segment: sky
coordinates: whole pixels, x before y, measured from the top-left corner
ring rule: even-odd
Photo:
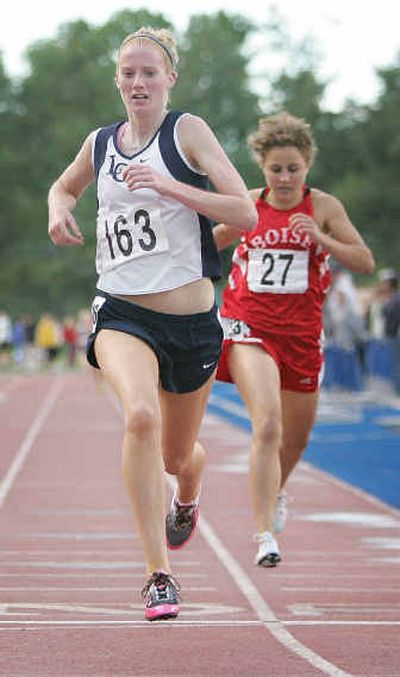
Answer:
[[[7,74],[14,78],[27,72],[23,56],[25,48],[37,40],[55,38],[59,25],[82,18],[94,25],[103,25],[115,12],[128,8],[135,10],[145,7],[150,11],[160,12],[172,23],[178,34],[186,29],[191,15],[204,13],[211,14],[221,10],[240,14],[261,24],[267,20],[270,8],[275,7],[284,20],[290,37],[298,41],[308,35],[316,39],[320,55],[318,76],[329,81],[324,102],[325,109],[340,112],[347,98],[351,98],[360,104],[373,102],[379,94],[379,80],[375,72],[376,68],[394,65],[400,52],[400,6],[392,0],[381,0],[377,3],[362,3],[358,0],[286,0],[282,3],[271,0],[174,0],[167,4],[164,0],[148,0],[131,3],[118,0],[68,0],[62,3],[51,0],[23,0],[19,2],[7,3],[7,11],[3,10],[0,23],[0,47]],[[271,56],[270,63],[266,54],[262,63],[256,59],[252,65],[253,73],[278,68],[279,63]]]

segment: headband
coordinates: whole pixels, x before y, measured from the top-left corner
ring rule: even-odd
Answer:
[[[145,38],[153,41],[164,50],[169,58],[170,62],[171,62],[172,68],[176,68],[175,61],[171,51],[163,42],[149,33],[147,33],[143,32],[143,33],[136,34],[131,37],[136,38]]]

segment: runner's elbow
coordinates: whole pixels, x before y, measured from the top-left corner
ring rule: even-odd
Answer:
[[[247,204],[243,220],[240,226],[242,230],[246,230],[249,231],[253,229],[256,225],[258,221],[258,213],[252,201],[250,204]]]

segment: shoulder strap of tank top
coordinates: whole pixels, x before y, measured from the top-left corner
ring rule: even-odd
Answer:
[[[181,111],[170,111],[165,118],[160,129],[159,145],[162,158],[169,171],[177,180],[205,189],[209,187],[209,181],[207,176],[192,171],[189,166],[185,163],[176,146],[174,138],[174,131],[177,121],[184,113]]]
[[[123,123],[119,122],[109,126],[99,129],[96,135],[94,143],[93,159],[94,167],[95,174],[97,179],[106,154],[108,139],[113,135],[115,130]]]

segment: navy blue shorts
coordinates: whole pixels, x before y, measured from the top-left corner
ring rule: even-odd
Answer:
[[[114,297],[104,292],[99,292],[92,304],[93,322],[93,331],[87,339],[87,359],[92,366],[99,368],[95,353],[95,338],[102,329],[110,329],[130,334],[143,340],[152,348],[158,358],[161,386],[169,392],[184,393],[196,390],[204,384],[216,369],[222,348],[223,332],[218,317],[216,304],[210,311],[187,315],[177,315],[157,312]]]

